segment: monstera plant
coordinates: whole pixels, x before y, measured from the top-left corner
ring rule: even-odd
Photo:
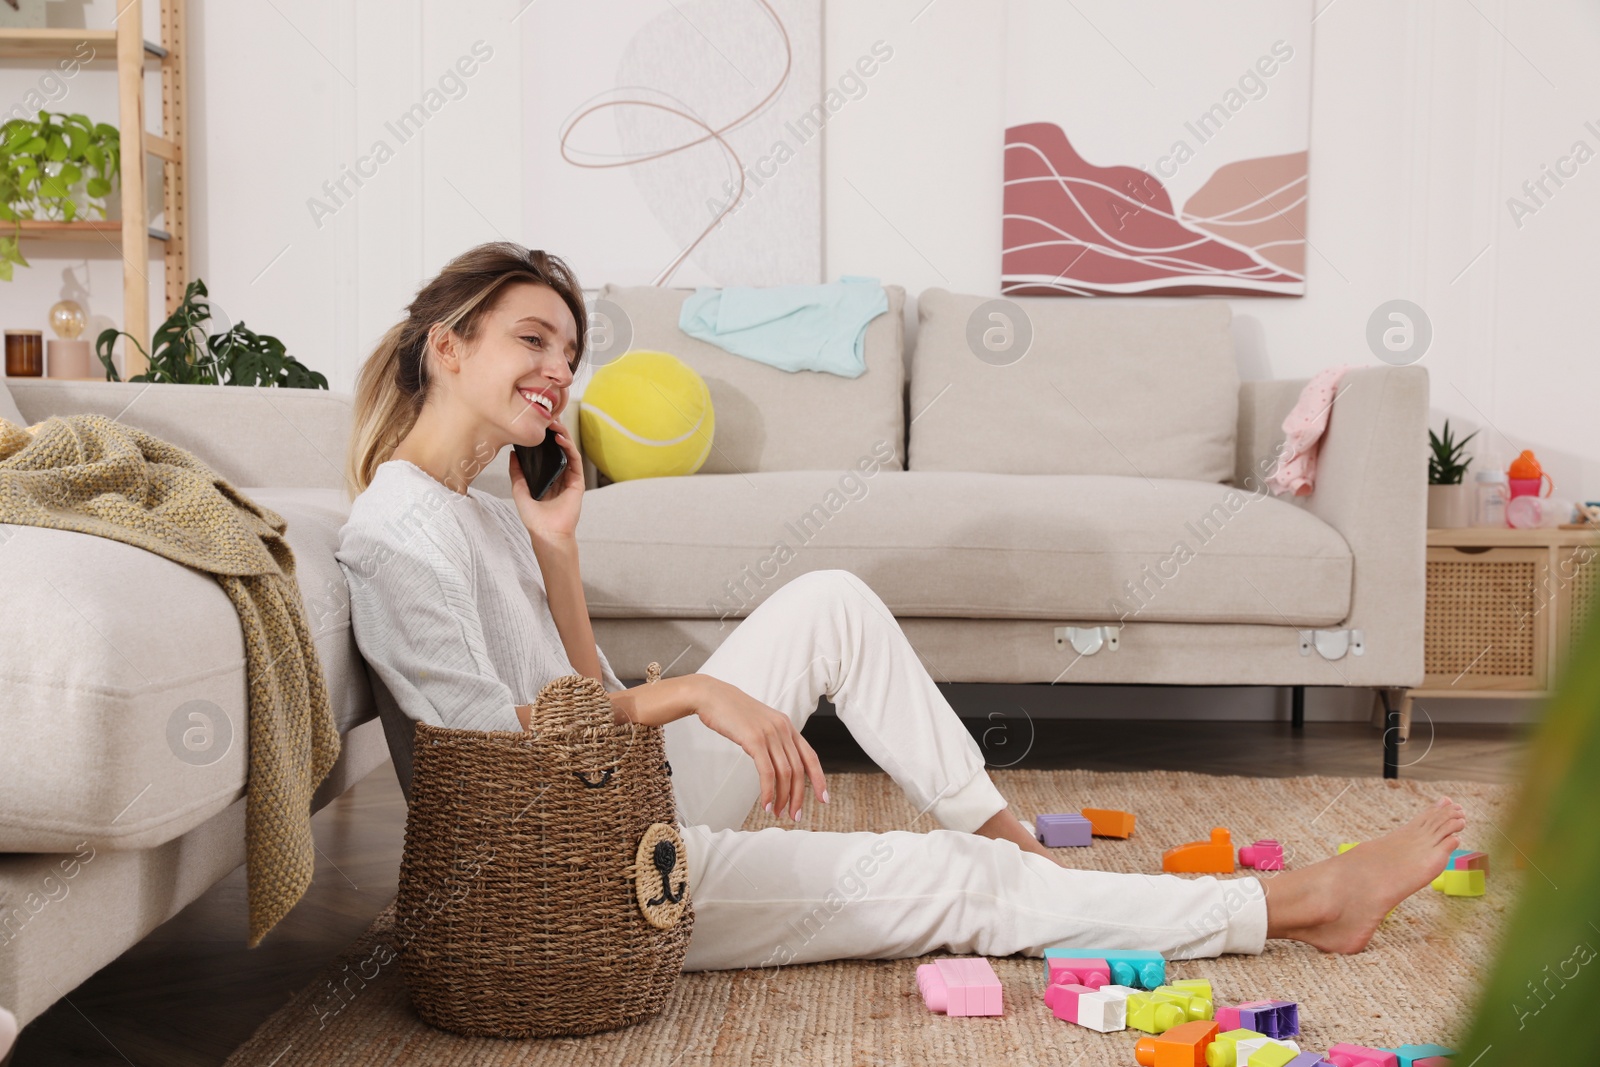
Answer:
[[[242,320],[215,334],[205,330],[213,311],[203,279],[196,279],[187,285],[182,303],[154,333],[149,353],[133,335],[111,327],[101,332],[96,341],[96,352],[110,381],[121,381],[111,355],[117,337],[124,337],[147,358],[147,369],[128,381],[328,389],[327,377],[304,366],[292,356],[278,338],[249,330]]]

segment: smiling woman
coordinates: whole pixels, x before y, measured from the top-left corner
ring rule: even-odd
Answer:
[[[624,688],[595,642],[580,572],[576,530],[585,488],[576,449],[559,418],[585,345],[585,305],[573,274],[555,257],[508,243],[471,248],[423,287],[359,373],[349,474],[359,491],[336,552],[349,586],[352,634],[369,667],[398,779],[410,799],[412,745],[418,722],[451,730],[520,732],[529,726],[533,700],[551,683],[577,674],[599,682],[617,724],[660,725],[696,920],[683,969],[740,968],[863,956],[889,959],[945,949],[989,955],[1041,954],[1047,946],[1114,943],[1179,958],[1262,951],[1267,937],[1295,938],[1331,951],[1359,951],[1389,909],[1437,875],[1465,823],[1459,806],[1443,799],[1388,835],[1331,859],[1258,883],[1069,870],[1019,822],[985,769],[983,755],[875,590],[846,570],[814,571],[794,576],[748,613],[695,672]],[[741,826],[755,804],[800,823],[808,790],[826,804],[824,770],[801,730],[825,695],[855,739],[939,829],[852,834]],[[469,484],[508,443],[535,446],[551,434],[569,458],[568,469],[541,499],[532,498],[514,454],[507,455],[512,501]],[[843,904],[850,869],[873,882],[865,897]]]

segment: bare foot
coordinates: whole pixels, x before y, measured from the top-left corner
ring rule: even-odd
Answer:
[[[1272,878],[1262,879],[1268,912],[1268,937],[1299,940],[1329,953],[1356,953],[1367,945],[1385,915],[1397,904],[1426,885],[1444,869],[1451,851],[1461,846],[1458,835],[1465,827],[1464,810],[1449,797],[1442,797],[1404,825],[1379,838],[1361,843],[1355,848],[1302,869],[1286,871]]]
[[[1063,866],[1067,866],[1054,850],[1047,848],[1034,836],[1027,831],[1008,807],[999,811],[974,832],[980,835],[992,838],[1011,841],[1024,850],[1042,855]]]

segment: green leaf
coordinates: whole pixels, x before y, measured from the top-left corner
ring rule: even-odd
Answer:
[[[82,180],[82,172],[81,168],[71,163],[65,163],[58,173],[57,177],[67,188],[75,185]]]
[[[111,188],[111,183],[106,179],[97,177],[89,180],[86,184],[86,191],[89,196],[99,198],[107,196]]]
[[[66,158],[67,150],[65,142],[61,134],[51,134],[46,152],[46,158],[52,161],[60,161]]]

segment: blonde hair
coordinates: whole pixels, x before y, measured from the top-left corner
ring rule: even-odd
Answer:
[[[583,294],[571,269],[557,256],[506,241],[479,244],[451,260],[407,305],[407,317],[389,329],[360,368],[355,392],[353,424],[346,464],[346,488],[352,499],[368,486],[378,466],[387,460],[414,425],[427,398],[430,384],[426,356],[430,329],[437,322],[469,342],[475,339],[484,315],[492,309],[502,291],[515,281],[545,284],[562,297],[575,321],[577,352],[571,367],[575,370],[585,348],[587,322]]]

